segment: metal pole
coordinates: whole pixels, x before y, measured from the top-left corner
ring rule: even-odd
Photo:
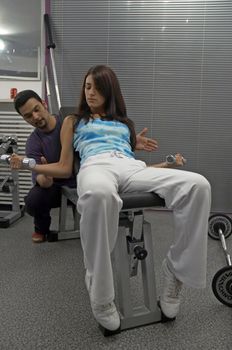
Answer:
[[[45,66],[45,80],[46,90],[48,102],[48,107],[50,112],[52,113],[52,107],[51,98],[51,94],[49,82],[48,71],[47,66]]]
[[[57,77],[55,65],[54,55],[53,50],[50,49],[50,54],[52,67],[54,83],[55,87],[56,96],[59,110],[60,110],[61,106],[61,102],[60,97],[59,90]]]

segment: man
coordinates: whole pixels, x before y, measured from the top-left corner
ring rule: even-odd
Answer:
[[[46,103],[32,90],[25,90],[18,93],[15,98],[14,103],[15,109],[24,119],[24,120],[35,128],[27,140],[26,145],[26,156],[35,159],[37,163],[41,164],[46,162],[51,163],[59,161],[61,148],[60,139],[60,131],[62,123],[62,118],[58,116],[52,115],[48,112]],[[49,234],[51,219],[50,212],[52,208],[60,207],[61,195],[61,186],[65,185],[71,187],[76,187],[76,183],[74,175],[67,179],[58,179],[39,174],[32,173],[32,178],[33,186],[25,198],[26,210],[34,219],[34,231],[32,235],[32,241],[36,243],[44,242]]]
[[[22,116],[24,120],[35,128],[28,138],[26,144],[26,156],[35,159],[37,164],[51,163],[58,162],[60,158],[61,147],[60,140],[60,133],[62,122],[62,118],[49,113],[47,107],[46,102],[42,100],[38,94],[32,90],[25,90],[18,93],[14,100],[14,106],[17,112]],[[36,243],[44,242],[48,237],[50,230],[51,218],[50,213],[51,209],[60,206],[61,198],[61,187],[64,185],[71,187],[77,187],[74,174],[68,179],[59,179],[32,172],[32,177],[33,187],[25,198],[26,210],[34,219],[34,231],[32,235],[32,241]],[[144,136],[148,129],[144,128],[136,137],[136,149],[139,150],[151,151],[157,149],[157,142]]]

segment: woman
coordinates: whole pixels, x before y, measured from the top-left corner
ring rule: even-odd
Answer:
[[[109,330],[117,330],[120,325],[120,318],[114,303],[114,289],[111,256],[117,237],[119,213],[122,206],[122,202],[119,196],[120,192],[154,192],[165,199],[166,207],[173,210],[174,222],[174,241],[162,265],[163,281],[163,288],[160,300],[161,310],[168,318],[175,318],[179,311],[180,303],[180,291],[183,283],[190,287],[200,288],[205,287],[206,279],[207,231],[211,197],[210,186],[207,180],[202,176],[195,173],[167,168],[147,167],[145,163],[135,159],[134,154],[136,139],[133,123],[127,116],[125,104],[116,74],[109,67],[101,65],[90,68],[85,77],[82,88],[80,102],[77,116],[69,116],[64,121],[61,133],[62,150],[60,161],[57,163],[35,166],[34,171],[48,175],[59,177],[68,177],[72,173],[73,149],[80,154],[81,165],[77,178],[78,203],[77,209],[81,215],[80,227],[86,272],[86,285],[89,293],[93,315],[102,326]],[[13,155],[11,163],[13,167],[18,167],[17,160]]]

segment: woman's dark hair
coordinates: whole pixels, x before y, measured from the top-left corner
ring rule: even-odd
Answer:
[[[80,101],[78,108],[78,119],[85,119],[87,123],[91,118],[91,111],[87,103],[85,96],[85,88],[86,78],[90,75],[92,76],[95,86],[97,90],[105,99],[105,106],[104,104],[105,115],[100,118],[107,120],[115,120],[123,123],[127,125],[130,131],[130,138],[132,150],[136,149],[135,148],[136,142],[136,136],[133,122],[127,116],[126,106],[121,91],[120,85],[116,75],[110,67],[103,65],[98,65],[90,68],[86,74],[84,78],[83,84],[81,92]]]
[[[41,103],[42,103],[42,99],[40,97],[35,91],[31,90],[22,90],[24,91],[20,91],[16,96],[14,100],[14,107],[16,111],[20,114],[19,110],[30,98],[34,98],[40,102]]]

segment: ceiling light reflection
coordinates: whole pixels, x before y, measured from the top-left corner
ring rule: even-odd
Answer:
[[[0,27],[0,35],[6,35],[10,34],[9,30],[6,29],[2,27]]]
[[[6,46],[4,41],[1,39],[0,40],[0,51],[3,51],[4,50]]]

